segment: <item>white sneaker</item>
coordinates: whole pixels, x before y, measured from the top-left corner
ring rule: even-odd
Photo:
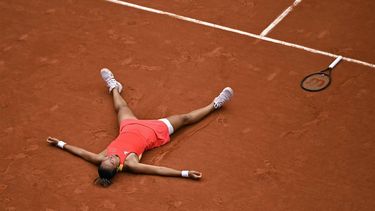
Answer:
[[[119,92],[120,94],[123,88],[122,84],[115,80],[113,73],[108,69],[106,68],[102,68],[100,72],[103,79],[106,83],[108,88],[109,88],[109,92],[110,94],[112,90],[117,87]]]
[[[233,93],[234,93],[232,89],[233,88],[228,87],[224,88],[222,92],[214,99],[214,108],[217,109],[223,106],[225,102],[230,100],[233,95]]]

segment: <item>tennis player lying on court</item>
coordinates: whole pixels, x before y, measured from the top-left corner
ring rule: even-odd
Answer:
[[[98,154],[93,153],[83,149],[66,143],[55,138],[50,137],[46,140],[49,144],[56,146],[99,166],[98,169],[99,176],[95,181],[103,186],[107,186],[111,184],[111,179],[115,176],[117,172],[127,171],[132,173],[149,174],[165,176],[184,177],[194,179],[199,179],[203,176],[201,172],[190,170],[185,170],[181,171],[166,167],[156,166],[140,163],[140,159],[145,151],[164,145],[170,141],[170,135],[183,126],[197,122],[215,110],[223,106],[223,104],[231,98],[233,94],[233,90],[227,86],[209,105],[185,114],[175,115],[165,118],[157,120],[138,120],[120,94],[123,87],[115,78],[110,70],[105,68],[101,70],[101,76],[106,83],[113,97],[114,107],[118,115],[119,131],[119,135],[105,150]]]

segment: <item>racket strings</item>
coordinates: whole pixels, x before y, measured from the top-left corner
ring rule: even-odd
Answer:
[[[322,73],[317,73],[308,76],[302,81],[301,85],[303,89],[310,91],[319,91],[329,86],[331,80],[329,76],[329,75]]]

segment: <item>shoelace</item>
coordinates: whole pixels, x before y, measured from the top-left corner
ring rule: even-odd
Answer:
[[[112,79],[106,81],[109,88],[110,87],[115,87],[117,85],[117,81],[116,80],[112,78]]]

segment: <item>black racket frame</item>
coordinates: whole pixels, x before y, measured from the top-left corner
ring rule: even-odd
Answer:
[[[333,69],[329,67],[319,72],[316,72],[306,76],[307,77],[304,77],[300,84],[301,88],[306,91],[312,92],[316,92],[321,91],[329,87],[331,83],[332,79],[331,77],[331,73]],[[328,83],[323,87],[320,89],[314,90],[306,89],[303,85],[304,81],[308,78],[313,75],[322,75],[322,74],[328,77],[329,79]]]

